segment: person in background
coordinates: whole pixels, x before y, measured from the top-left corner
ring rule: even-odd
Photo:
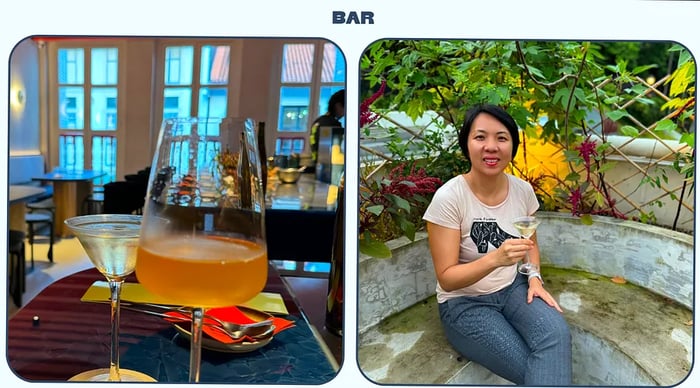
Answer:
[[[504,172],[516,155],[519,144],[518,126],[506,110],[494,105],[477,105],[467,110],[465,122],[458,135],[460,148],[471,165],[470,170],[451,179],[437,190],[423,217],[426,221],[431,254],[437,279],[436,290],[440,316],[446,338],[458,352],[502,377],[518,385],[571,386],[572,371],[571,334],[558,303],[547,290],[539,272],[540,254],[535,234],[531,239],[522,239],[511,221],[516,217],[534,214],[540,206],[530,183]],[[526,252],[537,270],[521,276],[517,270],[518,262],[524,259]]]
[[[329,98],[327,110],[324,114],[315,119],[311,124],[309,141],[312,160],[312,164],[310,170],[313,171],[318,159],[318,151],[320,136],[320,127],[325,126],[338,127],[342,127],[340,120],[345,114],[345,90],[342,89],[337,91]]]

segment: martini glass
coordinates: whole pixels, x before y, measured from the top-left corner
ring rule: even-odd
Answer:
[[[150,177],[137,256],[136,275],[140,284],[150,292],[168,300],[169,304],[192,307],[189,371],[189,382],[200,382],[203,313],[208,308],[234,306],[244,303],[262,291],[266,283],[268,266],[264,221],[265,207],[258,147],[256,142],[255,123],[250,119],[245,120],[243,128],[226,128],[220,125],[220,121],[206,118],[165,119],[161,128],[152,166],[154,172]],[[178,194],[186,180],[189,186],[198,187],[202,180],[202,171],[210,171],[206,177],[213,180],[218,191],[213,200],[203,201],[201,191],[191,190],[186,197]],[[229,173],[220,163],[221,150],[237,148],[240,154],[236,174]],[[213,149],[213,155],[206,152]]]
[[[513,224],[518,231],[520,232],[521,238],[529,239],[535,233],[536,229],[540,222],[535,216],[521,216],[523,217],[518,217],[513,220]],[[529,275],[533,270],[535,271],[538,269],[530,262],[528,253],[526,251],[525,258],[522,263],[517,270],[522,274]]]
[[[76,236],[94,265],[106,278],[110,287],[111,325],[110,368],[102,368],[86,371],[72,377],[68,381],[113,381],[152,382],[157,381],[149,376],[137,371],[119,368],[119,337],[120,297],[122,285],[126,277],[134,272],[136,263],[136,252],[141,224],[141,216],[137,215],[115,214],[101,214],[72,217],[64,222]]]

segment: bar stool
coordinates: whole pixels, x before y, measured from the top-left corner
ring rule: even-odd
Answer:
[[[28,212],[25,216],[25,221],[28,226],[28,240],[30,247],[31,268],[34,269],[34,240],[37,230],[36,228],[41,226],[48,225],[49,229],[49,249],[47,255],[48,260],[53,263],[54,224],[55,211],[55,207],[49,207],[45,208],[39,207],[29,207],[33,204],[27,204]]]
[[[22,307],[22,297],[23,293],[26,289],[26,266],[25,245],[24,241],[25,237],[25,233],[17,230],[9,230],[8,246],[9,258],[8,266],[9,282],[9,291],[14,304],[18,307]]]
[[[94,192],[85,198],[83,204],[83,214],[91,215],[94,214],[99,214],[103,213],[104,199],[104,190],[99,192]]]

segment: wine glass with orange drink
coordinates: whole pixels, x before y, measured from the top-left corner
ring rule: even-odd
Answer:
[[[266,282],[268,265],[264,221],[264,199],[261,184],[261,169],[255,133],[255,123],[248,118],[240,131],[220,128],[220,120],[192,118],[166,119],[161,127],[153,160],[144,210],[137,258],[136,275],[139,283],[150,292],[165,298],[173,304],[192,307],[192,319],[189,382],[200,382],[202,323],[204,311],[209,308],[232,306],[244,303],[262,291]],[[237,144],[239,149],[238,167],[235,172],[217,166],[217,155],[224,150],[235,149]],[[216,200],[202,199],[199,182],[215,182]]]

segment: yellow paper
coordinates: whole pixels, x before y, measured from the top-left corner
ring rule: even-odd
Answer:
[[[271,314],[288,314],[288,311],[280,294],[266,292],[262,292],[246,303],[241,304],[242,306],[267,312]],[[137,303],[146,303],[167,305],[172,304],[165,299],[149,292],[138,283],[124,283],[122,287],[121,296],[121,300]],[[92,284],[81,298],[82,302],[107,302],[110,297],[109,284],[105,281],[97,281]]]

